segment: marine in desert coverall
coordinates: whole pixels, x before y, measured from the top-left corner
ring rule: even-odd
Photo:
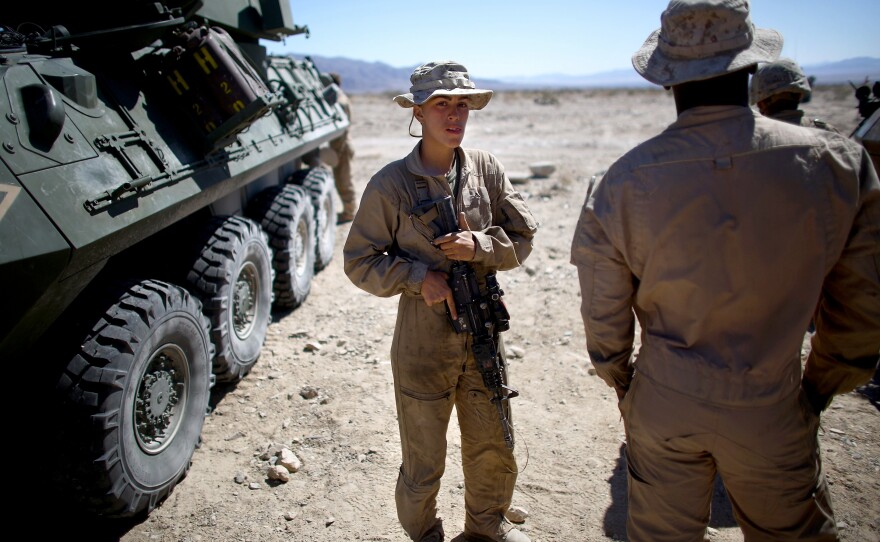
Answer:
[[[342,216],[346,221],[353,218],[356,206],[356,193],[351,176],[351,163],[354,156],[354,150],[350,142],[349,129],[346,129],[342,136],[330,141],[329,145],[336,153],[337,161],[333,168],[334,180],[337,191],[343,204]],[[350,98],[339,88],[337,98],[351,123],[351,105]]]
[[[437,510],[436,500],[445,466],[447,425],[455,405],[461,430],[462,462],[465,480],[465,533],[497,540],[499,524],[512,499],[517,469],[513,453],[505,446],[497,411],[474,363],[469,333],[457,334],[450,322],[443,302],[428,307],[419,293],[427,270],[449,271],[451,263],[432,242],[436,234],[412,213],[421,198],[415,180],[424,179],[431,199],[453,194],[447,178],[427,175],[419,154],[420,142],[407,157],[385,166],[367,184],[344,248],[345,272],[355,285],[374,295],[386,297],[400,294],[391,357],[403,458],[396,489],[397,512],[402,525],[411,538],[417,541],[435,526]],[[488,152],[458,149],[460,197],[455,203],[455,212],[464,212],[475,239],[476,251],[472,264],[481,283],[487,271],[515,269],[530,255],[536,223],[520,194],[513,188],[497,160]]]
[[[868,381],[876,369],[880,347],[880,185],[865,149],[839,134],[776,122],[742,106],[704,106],[686,110],[664,132],[631,150],[615,163],[586,199],[572,243],[572,261],[578,268],[588,352],[600,377],[625,396],[620,404],[626,431],[629,498],[628,539],[637,542],[704,540],[716,472],[723,478],[745,540],[835,540],[837,535],[828,492],[822,471],[817,438],[818,414],[834,394],[846,392]],[[814,314],[816,331],[803,375],[800,354],[805,330]],[[633,366],[635,315],[641,327],[641,346]]]

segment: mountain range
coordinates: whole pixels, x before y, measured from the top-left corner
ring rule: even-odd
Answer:
[[[344,57],[327,57],[316,55],[308,55],[321,71],[339,73],[345,91],[354,94],[362,93],[405,92],[408,88],[409,77],[415,66],[394,67],[382,62],[370,62]],[[571,88],[627,88],[652,86],[630,68],[583,75],[547,74],[532,76],[512,76],[495,79],[477,79],[480,86],[500,90],[531,90]],[[806,74],[815,77],[815,85],[860,84],[869,81],[880,80],[880,58],[870,57],[858,57],[839,61],[801,66]],[[303,55],[292,53],[293,58],[303,59]]]

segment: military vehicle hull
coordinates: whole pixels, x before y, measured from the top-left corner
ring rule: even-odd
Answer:
[[[7,367],[26,368],[31,379],[4,398],[12,405],[28,405],[18,421],[30,435],[64,443],[66,463],[54,480],[89,510],[108,517],[146,514],[161,502],[185,474],[210,405],[210,390],[215,381],[235,383],[257,362],[272,310],[292,310],[307,298],[313,273],[326,266],[335,233],[333,173],[318,162],[319,149],[348,129],[348,120],[311,61],[267,56],[257,39],[300,33],[282,2],[260,2],[260,10],[243,1],[170,4],[134,2],[135,12],[113,26],[99,26],[69,6],[67,13],[30,13],[2,28],[0,111],[0,283],[6,287],[0,319],[0,357]],[[41,29],[28,35],[15,29]]]

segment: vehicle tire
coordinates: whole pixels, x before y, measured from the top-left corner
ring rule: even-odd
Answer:
[[[64,414],[71,423],[65,424],[65,441],[73,455],[77,494],[87,509],[105,516],[130,517],[149,513],[167,496],[188,471],[194,450],[198,444],[209,402],[213,348],[209,336],[209,324],[197,299],[178,286],[153,280],[144,280],[125,290],[97,321],[67,366],[57,385],[65,397]]]
[[[273,253],[273,267],[275,274],[273,285],[274,295],[274,308],[281,310],[289,310],[297,307],[308,297],[315,266],[315,219],[308,193],[301,186],[288,184],[267,188],[257,196],[249,209],[248,214],[260,223],[269,236],[269,243]]]
[[[204,312],[211,322],[211,337],[216,353],[213,362],[213,372],[219,382],[237,382],[246,375],[258,360],[271,318],[272,290],[272,259],[266,235],[256,223],[247,218],[233,216],[215,218],[209,225],[210,235],[186,279],[201,299]]]
[[[315,213],[316,235],[316,247],[315,270],[319,271],[325,268],[332,260],[336,238],[336,224],[335,185],[332,171],[324,166],[299,170],[290,176],[287,182],[302,186],[309,193]]]

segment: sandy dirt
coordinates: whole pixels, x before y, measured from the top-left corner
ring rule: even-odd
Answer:
[[[65,524],[66,533],[131,542],[162,541],[407,541],[395,515],[394,488],[400,457],[389,354],[398,299],[379,299],[355,288],[343,273],[341,250],[349,228],[345,224],[337,229],[336,253],[329,267],[315,277],[309,299],[293,313],[275,316],[258,365],[240,384],[214,388],[214,412],[205,422],[202,445],[195,453],[190,473],[147,519],[122,525]],[[540,225],[533,253],[522,268],[499,274],[512,322],[505,341],[523,354],[510,360],[511,383],[522,395],[512,400],[520,473],[513,503],[530,513],[520,528],[536,542],[625,540],[626,476],[622,456],[624,433],[614,392],[588,370],[575,269],[569,262],[570,242],[589,178],[605,169],[626,150],[663,129],[675,116],[671,95],[661,90],[618,90],[556,93],[499,93],[487,109],[472,114],[464,146],[493,151],[511,173],[528,171],[529,163],[548,160],[558,167],[549,179],[530,179],[518,185]],[[880,417],[876,385],[837,398],[821,421],[822,451],[843,541],[880,541]],[[358,190],[383,165],[408,153],[417,140],[406,135],[410,116],[384,96],[353,96],[354,173]],[[449,453],[438,505],[450,539],[459,535],[464,521],[460,442],[454,416],[448,433]],[[851,91],[848,87],[820,88],[805,109],[850,133],[859,121]],[[275,447],[288,447],[304,464],[286,483],[269,482],[263,453]],[[723,490],[717,489],[713,505],[712,540],[742,541]]]

